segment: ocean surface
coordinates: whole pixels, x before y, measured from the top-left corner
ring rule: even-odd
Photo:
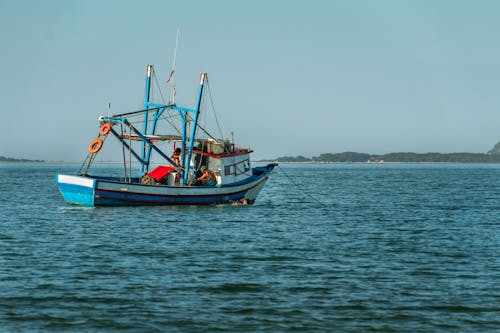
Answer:
[[[64,204],[55,183],[55,172],[77,172],[79,164],[0,163],[0,332],[285,332],[294,331],[329,332],[500,332],[500,165],[472,164],[285,164],[276,169],[254,206],[94,208],[71,207]]]

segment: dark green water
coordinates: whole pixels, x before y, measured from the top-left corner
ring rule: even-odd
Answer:
[[[304,331],[353,332],[371,331],[392,332],[498,332],[500,324],[500,165],[419,164],[383,165],[340,164],[336,165],[282,165],[283,170],[304,190],[322,202],[317,202],[297,189],[278,168],[253,206],[103,208],[89,209],[65,206],[55,185],[55,171],[74,172],[78,166],[47,164],[5,164],[0,164],[0,331],[143,332],[256,332]]]

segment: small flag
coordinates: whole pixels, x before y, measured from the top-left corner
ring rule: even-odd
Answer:
[[[166,82],[167,83],[169,83],[171,80],[173,76],[174,72],[174,70],[172,69],[168,78]]]

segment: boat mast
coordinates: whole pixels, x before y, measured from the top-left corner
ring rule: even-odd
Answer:
[[[151,83],[151,78],[153,67],[153,65],[149,64],[147,66],[147,72],[145,92],[144,109],[149,110],[150,106]],[[146,162],[142,164],[142,170],[143,174],[146,174],[148,170],[149,162],[147,159],[147,148],[146,143],[144,140],[142,143],[142,160]],[[149,112],[148,111],[144,112],[143,134],[147,134],[148,122],[148,116]]]
[[[175,74],[176,58],[178,46],[179,33],[179,29],[178,27],[177,31],[175,47],[173,61],[172,68],[169,77],[166,84],[170,84],[170,89],[169,104],[175,104],[175,99],[176,93],[174,79]]]
[[[196,108],[194,113],[193,122],[191,129],[191,135],[189,139],[189,148],[188,153],[187,160],[185,160],[185,154],[183,154],[183,159],[182,163],[184,167],[185,171],[183,177],[184,183],[187,183],[189,174],[190,164],[195,137],[196,133],[198,118],[200,111],[201,102],[204,85],[207,75],[204,71],[200,75],[200,85],[196,104]],[[183,136],[183,149],[186,145],[185,139]],[[186,119],[184,122],[184,128],[186,125],[188,116],[186,114]]]

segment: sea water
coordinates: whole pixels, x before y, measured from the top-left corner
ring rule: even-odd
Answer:
[[[0,170],[0,331],[156,332],[323,331],[466,332],[499,331],[500,324],[500,165],[468,164],[310,164],[282,165],[276,169],[253,206],[77,208],[64,204],[55,183],[55,172],[76,172],[79,166],[68,164],[32,164],[2,163]]]

